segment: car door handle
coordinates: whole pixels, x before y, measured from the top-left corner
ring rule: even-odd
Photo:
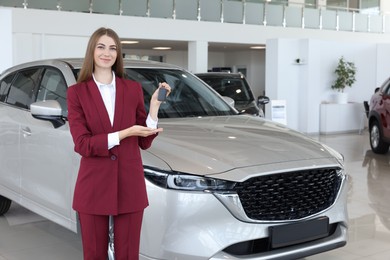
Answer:
[[[31,136],[31,131],[29,127],[24,127],[23,129],[22,127],[22,132],[24,137]]]

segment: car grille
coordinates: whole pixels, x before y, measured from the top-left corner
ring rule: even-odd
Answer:
[[[300,219],[317,213],[329,207],[334,203],[341,185],[342,179],[338,171],[340,169],[328,168],[322,169],[315,169],[268,175],[252,178],[236,185],[235,190],[239,196],[241,202],[245,212],[250,219],[257,220],[266,220],[271,221]]]

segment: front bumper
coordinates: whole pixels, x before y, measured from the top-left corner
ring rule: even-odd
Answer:
[[[348,182],[346,180],[341,187],[341,191],[334,205],[312,217],[325,216],[329,218],[329,223],[335,226],[334,232],[327,237],[295,245],[263,252],[243,255],[233,255],[226,252],[228,247],[242,242],[261,239],[267,239],[269,235],[268,230],[272,226],[294,223],[290,221],[283,222],[251,223],[241,221],[234,217],[231,213],[213,194],[200,192],[187,192],[162,189],[148,182],[147,185],[150,205],[145,211],[141,237],[140,260],[164,259],[169,260],[173,259],[200,260],[244,259],[248,260],[255,259],[294,259],[334,249],[345,245],[347,240],[347,217],[346,203]]]
[[[244,255],[236,256],[228,254],[222,251],[213,256],[210,260],[224,260],[228,259],[233,260],[243,259],[248,260],[271,260],[276,259],[280,260],[287,259],[285,260],[297,259],[331,250],[341,247],[346,245],[347,239],[347,227],[339,223],[334,233],[330,236],[323,239],[318,240],[294,246],[287,247],[282,249],[274,250],[264,253],[255,254],[251,255]]]

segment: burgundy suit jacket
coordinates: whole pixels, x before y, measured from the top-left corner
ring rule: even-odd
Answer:
[[[76,183],[73,202],[73,208],[77,211],[90,214],[101,215],[113,215],[143,210],[148,204],[143,168],[140,150],[149,148],[156,135],[143,138],[134,136],[123,139],[118,146],[108,150],[108,134],[136,125],[146,125],[146,115],[142,88],[140,84],[136,82],[116,77],[116,93],[114,122],[112,127],[101,95],[93,79],[70,86],[67,93],[68,111],[68,118],[75,151],[81,155],[80,166]]]

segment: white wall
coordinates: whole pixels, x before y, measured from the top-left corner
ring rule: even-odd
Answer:
[[[186,69],[188,69],[188,55],[186,51],[165,51],[163,52],[155,50],[154,50],[132,49],[131,50],[127,50],[123,52],[128,56],[131,55],[135,55],[140,57],[147,56],[164,56],[163,60],[164,62],[176,65]]]
[[[378,44],[377,46],[376,53],[376,57],[377,61],[375,65],[376,78],[375,85],[379,87],[384,81],[390,77],[390,43],[386,44]]]
[[[319,103],[330,101],[332,92],[330,87],[334,79],[333,71],[341,55],[356,64],[358,70],[356,85],[346,91],[350,94],[350,101],[359,102],[369,99],[375,87],[389,76],[390,58],[390,34],[359,33],[264,26],[192,21],[82,13],[13,8],[0,8],[0,33],[2,37],[0,44],[0,54],[2,58],[0,69],[26,61],[40,59],[59,57],[79,57],[84,55],[87,41],[92,32],[101,26],[113,28],[122,38],[133,38],[190,41],[224,42],[254,44],[267,44],[266,53],[254,51],[221,53],[215,52],[208,54],[208,68],[220,66],[247,66],[248,80],[256,95],[262,94],[262,87],[271,99],[287,99],[287,122],[290,127],[308,133],[319,133]],[[186,51],[163,52],[166,62],[188,68],[188,55]],[[160,52],[134,50],[134,54],[151,55],[161,55]],[[299,57],[304,63],[298,66],[294,61]],[[267,117],[269,111],[267,106]]]
[[[354,62],[357,68],[356,81],[352,88],[345,89],[349,96],[349,102],[363,103],[364,100],[369,100],[375,89],[390,73],[387,69],[390,65],[390,44],[379,44],[356,42],[355,43],[306,39],[274,39],[267,42],[267,70],[266,93],[272,99],[281,99],[287,101],[287,122],[290,127],[306,133],[319,133],[319,127],[320,104],[333,101],[334,92],[331,87],[335,79],[334,70],[340,57],[344,56],[346,60]],[[303,60],[303,65],[298,65],[293,62],[297,57]]]
[[[266,75],[265,58],[265,50],[257,50],[259,51],[252,52],[251,58],[252,56],[251,62],[249,68],[248,77],[248,81],[250,85],[253,90],[255,97],[266,94],[265,93],[265,79]]]
[[[299,129],[298,115],[299,103],[306,99],[299,98],[300,95],[304,95],[306,86],[301,84],[301,75],[307,70],[307,66],[303,65],[296,65],[294,61],[297,58],[302,58],[303,56],[300,52],[300,40],[292,39],[275,39],[267,42],[266,65],[267,70],[266,75],[266,95],[273,100],[286,100],[287,114],[287,125],[295,129]],[[270,110],[266,111],[267,118],[270,118]]]
[[[7,68],[13,65],[13,60],[12,53],[13,47],[12,26],[12,13],[5,9],[0,9],[0,36],[1,34],[0,47],[1,58],[0,67],[0,73]]]
[[[208,70],[212,69],[214,67],[218,67],[225,66],[226,62],[226,54],[222,52],[209,52],[208,65]]]
[[[232,67],[245,68],[247,69],[247,73],[246,77],[248,82],[252,89],[255,97],[259,96],[264,94],[265,88],[265,50],[251,50],[249,51],[243,51],[231,52],[225,53],[225,61],[224,65],[228,67]],[[223,64],[218,65],[223,67]]]
[[[380,7],[382,12],[386,13],[390,13],[390,1],[386,0],[380,0]]]

